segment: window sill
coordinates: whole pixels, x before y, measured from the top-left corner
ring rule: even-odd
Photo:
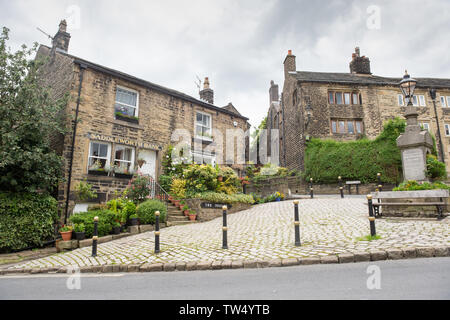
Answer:
[[[139,119],[130,118],[125,116],[120,116],[122,115],[115,114],[115,120],[118,120],[132,123],[137,124],[139,124]]]
[[[88,170],[88,174],[91,175],[104,176],[108,176],[108,172],[107,171],[93,170]]]
[[[208,142],[212,142],[213,140],[214,139],[202,136],[196,136],[195,139],[204,141]]]

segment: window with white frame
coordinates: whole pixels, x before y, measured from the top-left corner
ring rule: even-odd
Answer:
[[[212,126],[211,115],[199,112],[197,112],[196,117],[195,131],[196,137],[207,140],[211,140],[212,138]]]
[[[447,107],[446,103],[446,99],[445,96],[441,96],[440,98],[441,106],[443,107]]]
[[[138,94],[135,90],[127,89],[121,87],[117,87],[116,89],[115,108],[115,112],[125,116],[138,117]]]
[[[194,163],[201,164],[210,164],[214,166],[215,164],[215,157],[213,154],[199,150],[193,150],[192,153]]]
[[[423,122],[418,124],[420,124],[420,125],[423,130],[428,130],[429,132],[429,123]]]
[[[450,96],[448,96],[446,97],[447,103],[447,107],[450,107]]]
[[[425,96],[423,95],[419,95],[419,105],[422,106],[426,106]]]
[[[120,145],[116,145],[114,155],[115,153],[114,162],[114,171],[117,173],[131,174],[134,170],[134,161],[135,149],[131,147],[127,146]]]
[[[448,136],[450,136],[450,125],[448,124],[444,124],[445,131],[445,135]]]
[[[413,106],[419,106],[418,99],[419,98],[415,95],[414,94],[412,101]],[[407,106],[409,102],[409,98],[405,98],[405,103]]]
[[[399,106],[403,106],[405,105],[404,103],[404,99],[402,94],[398,94],[398,104]]]
[[[90,145],[89,151],[88,166],[88,170],[104,170],[108,168],[110,161],[111,145],[107,143],[91,142]]]

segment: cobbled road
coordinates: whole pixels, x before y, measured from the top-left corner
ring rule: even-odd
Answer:
[[[248,210],[228,215],[228,250],[222,249],[222,217],[208,222],[189,225],[175,226],[161,229],[161,253],[154,255],[154,232],[147,232],[98,245],[97,257],[91,257],[91,247],[82,248],[15,265],[10,268],[47,268],[65,266],[87,266],[113,264],[173,263],[182,262],[252,260],[258,259],[262,260],[326,256],[342,253],[366,252],[376,249],[388,249],[416,247],[445,246],[450,245],[450,218],[439,220],[416,220],[376,219],[376,230],[381,239],[370,241],[363,241],[356,239],[370,234],[368,215],[368,210],[365,198],[350,198],[344,199],[326,198],[300,200],[299,206],[300,222],[301,247],[294,246],[294,206],[292,201],[276,202],[254,206]]]

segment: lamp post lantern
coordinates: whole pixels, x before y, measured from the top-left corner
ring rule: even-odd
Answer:
[[[411,78],[407,71],[405,69],[405,74],[399,85],[405,98],[405,101],[408,101],[406,106],[413,106],[412,100],[413,98],[414,92],[417,82],[415,79]]]

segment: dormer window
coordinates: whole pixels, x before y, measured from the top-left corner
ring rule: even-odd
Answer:
[[[128,121],[137,122],[138,118],[138,92],[131,89],[120,87],[116,87],[115,108],[115,115],[117,119]]]

